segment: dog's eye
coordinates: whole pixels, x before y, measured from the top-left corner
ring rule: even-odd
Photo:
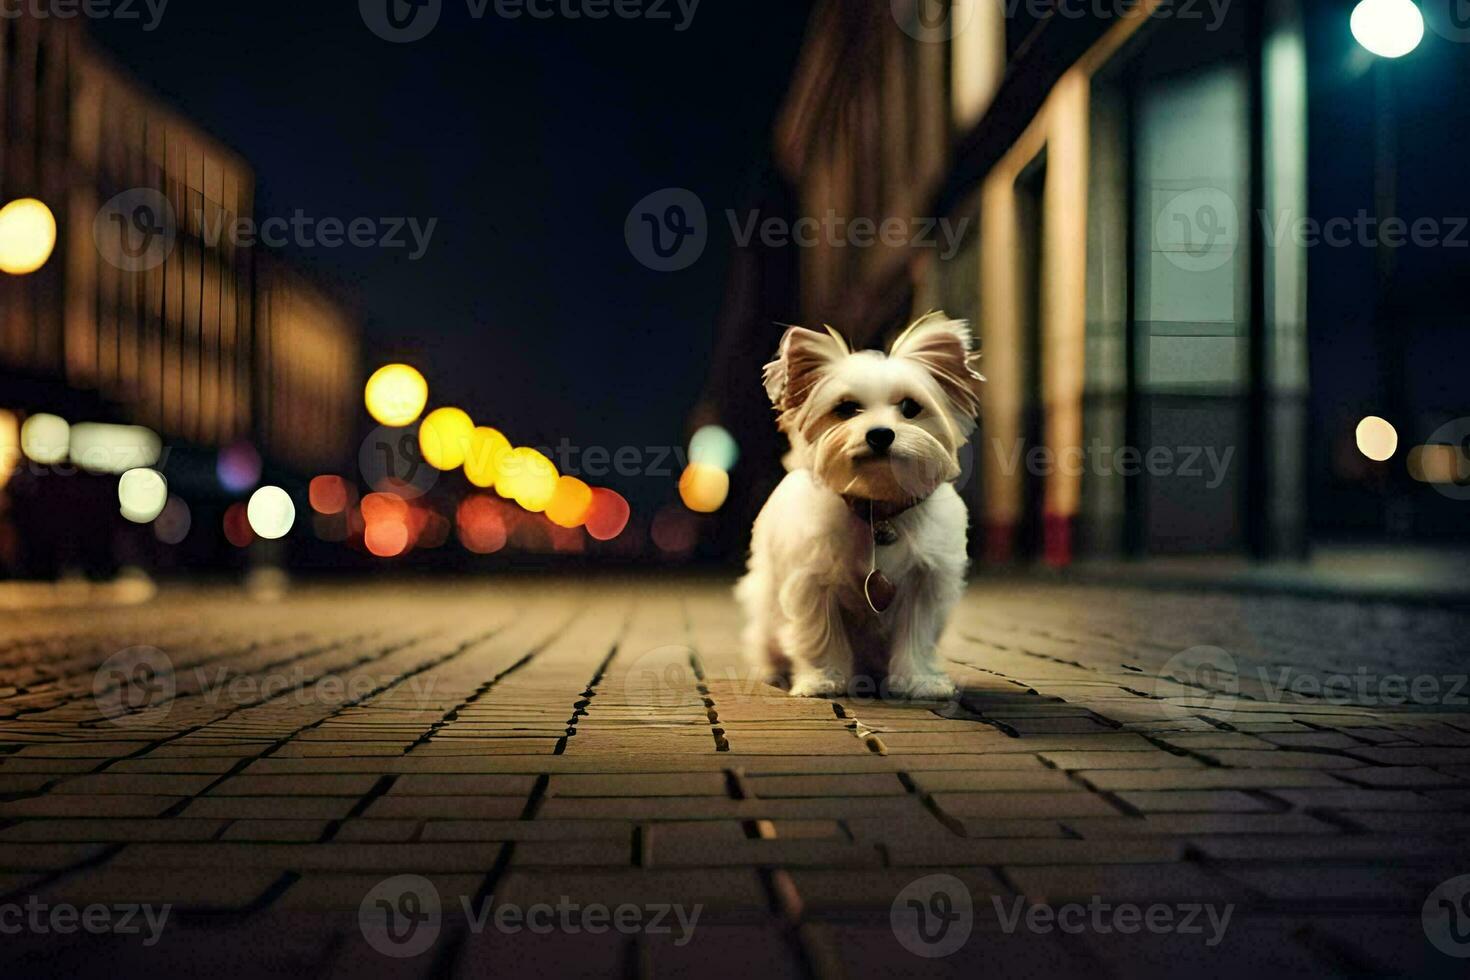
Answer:
[[[842,420],[848,420],[853,418],[861,412],[861,404],[851,400],[847,400],[840,403],[834,408],[833,413],[836,417]]]
[[[910,398],[906,398],[900,403],[899,407],[902,415],[907,419],[913,420],[923,413],[923,407],[917,400]]]

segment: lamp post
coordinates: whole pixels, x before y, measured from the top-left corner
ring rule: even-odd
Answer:
[[[1383,390],[1383,409],[1387,417],[1405,426],[1408,408],[1404,390],[1404,339],[1395,322],[1396,299],[1395,294],[1396,252],[1385,243],[1380,225],[1397,210],[1398,173],[1397,99],[1391,61],[1412,52],[1424,37],[1424,19],[1417,5],[1411,0],[1361,0],[1351,13],[1350,29],[1357,43],[1382,61],[1374,64],[1374,205],[1380,231],[1375,240],[1376,280],[1374,331]],[[1407,482],[1401,468],[1391,467],[1387,475],[1385,525],[1390,534],[1406,531],[1409,518],[1398,506]]]

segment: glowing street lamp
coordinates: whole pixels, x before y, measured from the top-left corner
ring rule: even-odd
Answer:
[[[1424,19],[1417,5],[1411,0],[1361,0],[1351,13],[1350,26],[1353,35],[1360,45],[1373,54],[1386,58],[1398,58],[1414,50],[1422,39],[1424,32]]]
[[[51,210],[42,202],[33,198],[15,200],[0,209],[0,272],[16,275],[26,275],[39,270],[50,258],[57,240],[57,225]]]

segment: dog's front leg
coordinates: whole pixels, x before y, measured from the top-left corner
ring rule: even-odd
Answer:
[[[828,585],[809,577],[790,581],[781,592],[780,600],[785,621],[777,634],[781,648],[792,664],[790,695],[801,697],[831,696],[845,693],[853,667],[853,651],[842,618],[840,605],[833,589]]]
[[[945,593],[931,581],[916,582],[912,588],[901,590],[895,606],[887,615],[891,618],[888,675],[886,685],[887,692],[896,697],[929,700],[951,698],[957,688],[942,666],[937,649],[939,640],[956,597]]]

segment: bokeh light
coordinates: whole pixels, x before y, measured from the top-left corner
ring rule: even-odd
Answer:
[[[409,517],[409,506],[406,500],[397,494],[381,492],[370,494],[363,498],[361,505],[362,518],[366,524],[381,522],[398,522],[406,525]]]
[[[51,210],[42,202],[33,198],[24,198],[11,202],[0,210],[0,272],[16,275],[24,275],[37,271],[47,262],[54,250],[57,238],[57,225]]]
[[[0,490],[6,486],[19,463],[20,449],[20,429],[18,417],[10,411],[0,410]]]
[[[260,455],[250,443],[241,441],[233,444],[220,451],[216,467],[217,478],[224,489],[232,493],[243,493],[253,488],[259,483],[262,473],[262,461]]]
[[[380,520],[368,523],[364,531],[364,546],[374,556],[382,558],[392,558],[403,554],[409,546],[410,532],[405,522],[393,520]]]
[[[505,548],[508,538],[508,531],[502,511],[504,506],[486,496],[477,494],[466,497],[459,505],[455,516],[460,543],[469,551],[476,554],[492,554]]]
[[[466,460],[475,426],[467,413],[458,408],[446,407],[437,409],[424,418],[419,428],[419,442],[422,459],[440,471],[449,471],[460,468]]]
[[[364,398],[368,412],[380,424],[391,427],[405,427],[417,420],[425,408],[428,397],[427,382],[419,371],[407,364],[390,364],[378,369],[369,379],[365,387]]]
[[[168,501],[168,491],[166,479],[154,469],[139,468],[124,472],[119,479],[118,496],[121,514],[128,521],[140,524],[150,523],[162,513]]]
[[[546,456],[534,449],[520,446],[504,457],[504,461],[497,474],[495,489],[500,496],[513,499],[524,509],[533,513],[540,513],[549,506],[557,490],[558,474],[554,464]]]
[[[724,470],[707,464],[690,463],[679,480],[679,493],[686,507],[697,513],[713,513],[722,507],[728,497],[730,483],[728,473]]]
[[[656,547],[669,558],[685,558],[693,552],[698,542],[698,518],[677,506],[669,506],[659,512],[652,523],[650,534]]]
[[[733,469],[739,458],[739,445],[727,429],[718,425],[708,425],[699,429],[691,439],[689,446],[689,458],[690,462],[714,467],[726,471]]]
[[[512,446],[506,437],[496,429],[484,426],[473,429],[470,438],[469,447],[464,464],[465,475],[471,484],[482,489],[494,486],[497,478],[498,470],[507,454],[512,451]]]
[[[159,436],[149,429],[139,426],[98,423],[78,423],[70,428],[69,458],[72,463],[87,472],[97,474],[121,474],[133,469],[153,467],[157,464],[162,452],[162,442]]]
[[[1358,423],[1355,433],[1357,447],[1362,454],[1372,460],[1380,462],[1386,461],[1392,457],[1396,451],[1398,443],[1398,435],[1393,425],[1381,417],[1367,416]]]
[[[170,546],[181,544],[187,537],[192,527],[192,514],[186,502],[177,496],[170,495],[162,511],[153,523],[153,528],[156,538],[162,543]]]
[[[1353,10],[1350,19],[1350,29],[1355,39],[1367,50],[1381,57],[1390,58],[1400,57],[1414,50],[1423,38],[1425,26],[1423,16],[1417,5],[1410,0],[1361,0]]]
[[[29,460],[42,465],[53,465],[61,463],[68,458],[70,449],[70,425],[63,419],[54,415],[42,413],[29,416],[20,429],[20,440],[23,453]]]
[[[591,488],[584,482],[574,477],[562,476],[558,479],[552,498],[545,511],[547,518],[560,528],[573,529],[580,527],[585,523],[593,502],[593,493]]]
[[[333,475],[322,475],[313,479],[309,484],[308,495],[309,502],[313,510],[322,515],[334,515],[343,513],[350,504],[350,493],[347,483],[343,478]]]
[[[589,535],[598,541],[610,541],[619,537],[627,527],[631,516],[631,510],[628,503],[622,496],[611,490],[604,488],[594,488],[592,492],[592,502],[586,517],[585,526]]]
[[[238,502],[233,504],[226,510],[223,520],[223,531],[227,541],[236,548],[246,548],[253,542],[255,536],[249,521],[245,504]]]
[[[279,487],[265,486],[257,490],[250,499],[247,513],[250,526],[256,535],[267,540],[275,540],[286,536],[294,525],[296,513],[294,505],[288,493]]]

